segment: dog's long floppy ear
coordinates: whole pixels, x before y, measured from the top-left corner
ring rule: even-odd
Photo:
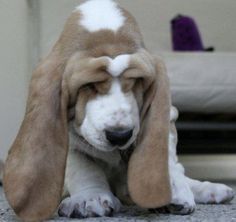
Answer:
[[[30,86],[26,112],[23,122],[14,143],[11,148],[5,166],[3,183],[6,196],[10,204],[18,216],[25,221],[40,221],[51,216],[55,211],[60,201],[64,180],[64,175],[67,152],[67,115],[66,111],[67,107],[67,91],[62,84],[63,66],[59,56],[53,51],[48,57],[36,70],[33,74]]]
[[[134,59],[138,65],[143,67],[144,73],[146,72],[143,77],[144,85],[144,97],[143,99],[144,103],[141,109],[141,129],[137,143],[129,162],[128,173],[128,185],[130,194],[134,202],[140,206],[146,208],[155,208],[163,206],[170,202],[171,194],[169,181],[168,164],[168,138],[169,130],[170,96],[168,77],[167,76],[165,67],[161,61],[153,57],[146,52],[143,52]]]

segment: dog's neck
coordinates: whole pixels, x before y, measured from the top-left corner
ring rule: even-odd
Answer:
[[[127,153],[129,152],[125,151],[116,150],[109,152],[107,152],[101,151],[95,148],[91,145],[82,137],[78,135],[72,121],[72,122],[69,123],[69,145],[70,149],[75,150],[84,154],[88,156],[93,159],[102,161],[110,165],[115,167],[120,165],[122,161],[123,162],[126,162],[128,156]]]

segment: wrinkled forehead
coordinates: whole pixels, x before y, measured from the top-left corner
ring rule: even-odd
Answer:
[[[88,56],[88,54],[77,53],[68,61],[66,69],[65,76],[70,93],[75,95],[78,91],[78,89],[87,84],[94,84],[98,85],[102,83],[104,87],[100,87],[108,89],[109,85],[113,79],[118,79],[122,81],[124,87],[126,82],[129,89],[132,84],[132,80],[141,79],[145,89],[147,88],[155,78],[155,66],[153,65],[153,61],[152,56],[145,51],[141,51],[134,54],[121,54],[117,56],[112,57],[108,56],[104,56],[96,58]]]

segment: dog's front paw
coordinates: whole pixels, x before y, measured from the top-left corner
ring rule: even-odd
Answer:
[[[194,205],[196,204],[191,204],[186,202],[182,204],[171,204],[167,206],[166,205],[167,212],[172,213],[170,214],[181,215],[186,215],[190,214],[194,212],[196,206]]]
[[[190,204],[186,202],[185,203],[179,204],[171,204],[167,206],[156,209],[155,211],[159,213],[169,214],[169,213],[177,215],[187,215],[193,213],[195,209],[195,204]]]
[[[60,217],[81,218],[91,217],[104,216],[109,216],[114,212],[118,212],[121,206],[120,202],[110,191],[106,191],[98,189],[89,189],[87,190],[67,198],[62,201],[59,207],[58,213]]]
[[[195,199],[197,203],[208,204],[217,204],[230,202],[234,197],[235,196],[235,192],[229,187],[223,184],[213,183],[207,182],[203,182],[198,188],[196,191]]]
[[[193,213],[195,209],[196,205],[195,203],[193,194],[188,185],[189,184],[183,183],[178,183],[174,184],[173,182],[172,187],[172,197],[171,204],[168,205],[161,208],[156,209],[157,212],[160,213],[169,213],[177,215],[187,215]]]
[[[179,175],[178,175],[172,179],[171,187],[172,191],[172,197],[171,204],[165,207],[165,208],[168,213],[180,215],[185,215],[190,214],[195,210],[196,204],[195,204],[193,192],[191,191],[190,187],[183,176]]]

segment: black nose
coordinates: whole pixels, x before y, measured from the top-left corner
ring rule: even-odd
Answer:
[[[132,136],[133,134],[133,130],[121,129],[114,129],[112,130],[105,130],[106,137],[109,142],[113,145],[122,146],[126,144]]]

